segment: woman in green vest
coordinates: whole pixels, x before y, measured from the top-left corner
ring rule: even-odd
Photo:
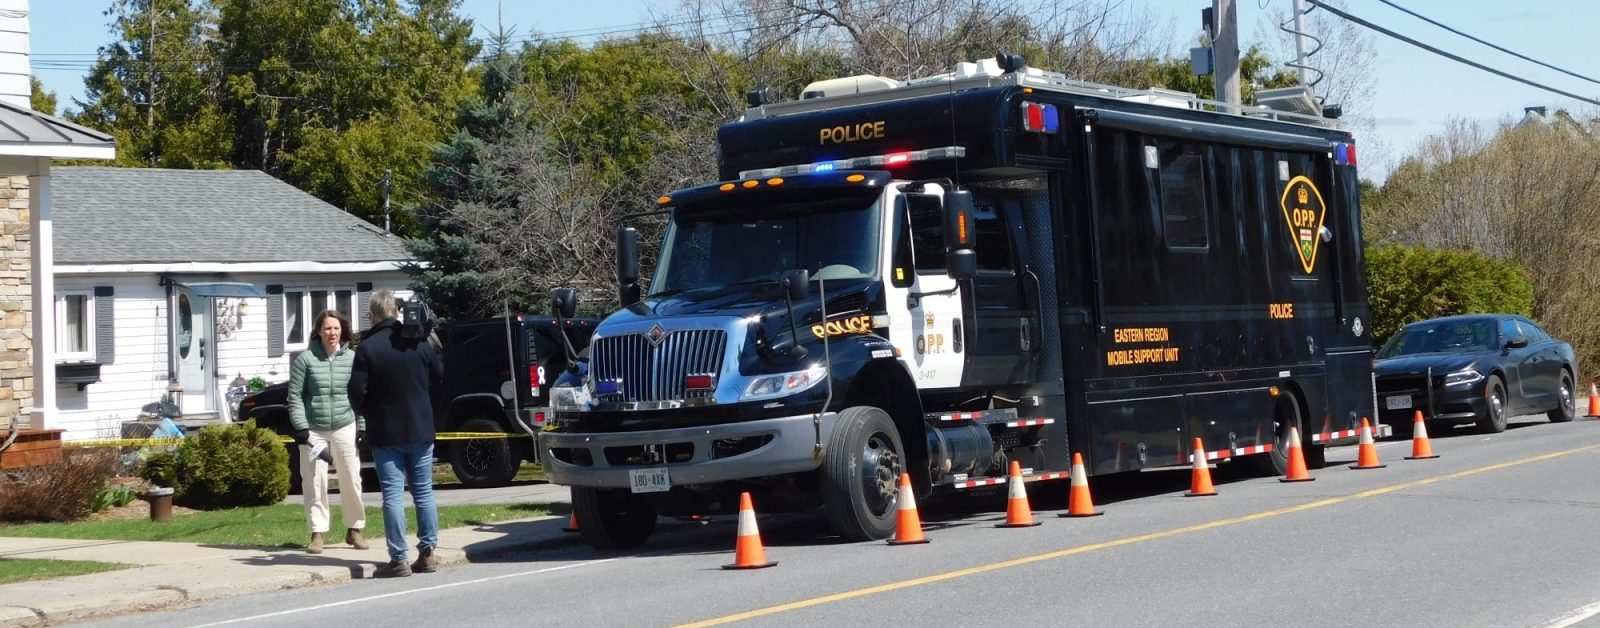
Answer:
[[[345,542],[358,549],[368,549],[364,537],[365,511],[362,499],[361,472],[357,443],[364,432],[364,420],[356,415],[347,395],[355,352],[346,346],[352,336],[348,320],[336,310],[326,310],[315,317],[316,341],[294,358],[291,369],[288,404],[299,452],[303,497],[311,535],[308,553],[322,553],[330,522],[327,474],[330,457],[339,479],[343,521],[347,529]],[[312,456],[314,449],[321,455]]]

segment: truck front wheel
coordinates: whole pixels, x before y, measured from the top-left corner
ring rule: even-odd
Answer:
[[[859,406],[846,409],[840,414],[828,441],[823,468],[823,501],[832,529],[848,541],[887,539],[893,531],[897,506],[899,476],[904,470],[904,448],[897,428],[887,413],[875,407]]]
[[[585,543],[598,549],[625,549],[639,546],[645,543],[653,532],[657,517],[654,507],[645,499],[626,490],[588,487],[571,487],[571,495],[574,512],[577,517],[580,534]]]
[[[508,438],[485,438],[453,441],[450,445],[449,461],[453,472],[463,485],[472,488],[483,488],[505,486],[514,478],[520,463],[513,454],[512,441]],[[494,421],[482,418],[475,418],[464,422],[458,427],[461,432],[492,433],[504,433],[500,425]]]

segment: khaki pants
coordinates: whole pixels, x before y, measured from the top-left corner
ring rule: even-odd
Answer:
[[[311,532],[329,532],[328,464],[322,460],[309,458],[310,450],[316,443],[327,442],[338,474],[342,509],[341,515],[346,528],[365,529],[365,512],[362,499],[361,470],[356,441],[357,427],[353,423],[332,431],[310,430],[307,444],[299,447],[300,465],[304,503]]]

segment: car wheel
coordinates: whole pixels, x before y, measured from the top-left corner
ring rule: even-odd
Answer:
[[[1505,431],[1507,424],[1507,419],[1505,415],[1506,398],[1505,387],[1498,375],[1491,375],[1488,379],[1485,386],[1485,410],[1476,423],[1481,433],[1499,433]]]
[[[450,445],[449,458],[452,470],[464,486],[471,488],[488,488],[504,486],[510,483],[519,469],[520,461],[514,457],[510,438],[485,438],[453,441]],[[501,426],[490,419],[476,418],[464,422],[459,428],[461,432],[478,433],[503,433]]]
[[[1573,388],[1573,379],[1571,373],[1564,367],[1561,374],[1558,392],[1558,406],[1547,413],[1549,420],[1553,422],[1569,422],[1575,418],[1575,394]]]

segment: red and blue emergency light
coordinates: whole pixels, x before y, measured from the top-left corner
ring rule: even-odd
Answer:
[[[1059,117],[1057,108],[1053,105],[1022,101],[1020,105],[1024,130],[1029,132],[1042,133],[1055,133],[1059,128]]]

